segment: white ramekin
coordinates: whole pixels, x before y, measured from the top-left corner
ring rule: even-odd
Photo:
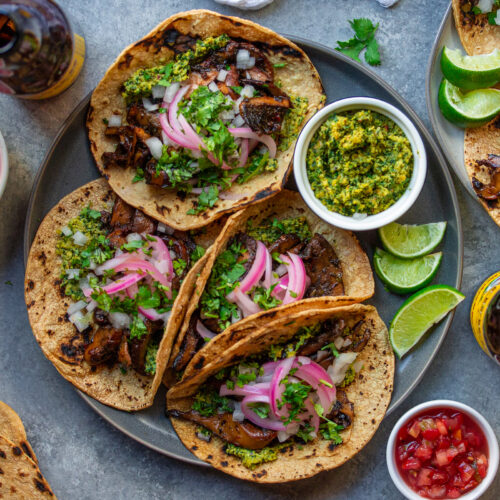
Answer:
[[[1,198],[5,188],[7,182],[8,172],[8,155],[6,146],[2,135],[0,131],[0,198]]]
[[[401,427],[418,414],[422,413],[423,411],[438,408],[449,408],[461,411],[469,416],[477,424],[484,434],[488,444],[489,454],[487,475],[477,487],[469,492],[459,497],[459,500],[474,500],[480,498],[492,483],[495,478],[498,469],[499,461],[499,448],[496,436],[492,428],[484,417],[474,409],[469,406],[459,402],[448,400],[433,400],[416,406],[404,414],[396,423],[390,435],[387,446],[386,455],[387,466],[391,477],[395,485],[402,494],[409,500],[420,500],[425,497],[419,495],[409,487],[401,476],[396,465],[395,454],[397,434]]]
[[[424,184],[427,166],[425,147],[419,133],[409,118],[391,104],[377,99],[365,97],[353,97],[344,99],[331,103],[319,111],[307,122],[298,139],[294,154],[294,174],[298,189],[310,209],[326,222],[345,229],[354,230],[367,230],[379,228],[401,217],[412,205],[416,200]],[[411,145],[414,158],[413,172],[408,188],[398,201],[384,211],[374,215],[369,215],[362,219],[344,215],[331,211],[316,198],[308,180],[306,165],[306,155],[312,137],[325,120],[332,114],[359,109],[368,109],[379,113],[391,119],[403,130]]]

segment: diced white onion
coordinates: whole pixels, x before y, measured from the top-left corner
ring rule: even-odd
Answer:
[[[255,92],[255,88],[251,85],[245,85],[242,90],[241,89],[240,96],[243,98],[252,98]]]
[[[498,9],[496,15],[495,20],[494,18],[496,25],[500,25],[500,9]]]
[[[92,260],[90,260],[89,269],[94,270],[97,268],[97,264]]]
[[[289,433],[285,431],[278,431],[277,436],[280,443],[284,442],[285,441],[290,437],[294,435],[294,433]]]
[[[241,409],[241,405],[240,402],[235,402],[234,406],[234,410],[232,416],[233,420],[237,422],[242,422],[245,418],[245,417]]]
[[[363,367],[363,361],[359,360],[358,360],[353,363],[353,367],[356,373],[359,373]]]
[[[242,314],[238,307],[235,312],[233,312],[231,320],[231,323],[235,323],[241,320],[242,318]]]
[[[212,92],[217,92],[219,90],[217,84],[213,81],[208,85],[208,89]]]
[[[174,251],[170,250],[169,249],[169,253],[171,257],[171,258],[175,260],[177,257]]]
[[[128,243],[129,243],[133,241],[137,241],[142,240],[142,238],[140,234],[136,233],[131,233],[126,236],[126,239]]]
[[[237,69],[248,69],[252,68],[255,64],[255,58],[250,56],[250,52],[246,49],[241,49],[237,52],[236,57],[236,65]]]
[[[168,226],[161,222],[159,222],[157,228],[158,231],[169,235],[173,234],[174,230],[174,229],[169,226]]]
[[[76,312],[81,310],[86,307],[87,303],[85,301],[81,300],[79,302],[73,303],[70,304],[67,310],[68,315],[72,315]]]
[[[120,127],[122,123],[122,119],[121,115],[113,114],[108,119],[108,126],[111,127]]]
[[[119,329],[128,328],[130,324],[130,318],[127,313],[119,312],[112,312],[108,315],[111,323],[114,328]]]
[[[245,123],[245,121],[242,116],[238,114],[239,115],[236,115],[232,123],[232,127],[237,128],[242,127]]]
[[[351,343],[352,345],[352,340],[349,338],[345,338],[343,343],[343,347],[346,347],[350,345]]]
[[[160,315],[162,320],[164,320],[163,321],[165,325],[168,321],[172,313],[172,311],[168,311]]]
[[[89,313],[93,311],[94,311],[98,304],[97,303],[95,300],[91,299],[89,303],[87,304],[86,308]]]
[[[84,316],[81,311],[77,311],[69,317],[70,322],[74,324],[77,329],[81,332],[88,328],[90,324],[92,318],[90,314],[88,314]]]
[[[208,435],[201,432],[197,432],[196,435],[198,438],[206,442],[210,442],[211,438],[211,435]]]
[[[324,359],[329,356],[329,352],[326,350],[319,350],[316,355],[316,362],[318,363]]]
[[[481,13],[487,13],[492,11],[494,0],[479,0],[478,4],[477,2],[477,6],[481,11]]]
[[[79,277],[80,271],[79,269],[67,269],[66,271],[66,275],[68,279],[75,279]]]
[[[152,96],[154,99],[163,98],[165,94],[166,88],[165,86],[160,85],[156,85],[152,87]]]
[[[239,114],[239,108],[240,104],[243,100],[243,97],[240,96],[236,101],[234,101],[233,105],[233,109],[237,115],[238,112]]]
[[[288,268],[287,265],[283,264],[280,264],[276,269],[276,274],[280,277],[284,275],[288,272]]]
[[[150,112],[158,110],[159,106],[159,104],[156,104],[152,102],[152,100],[146,97],[143,97],[142,100],[143,105],[146,110]]]
[[[163,144],[161,140],[156,137],[150,137],[145,141],[153,157],[158,160],[161,158],[163,151]]]
[[[341,353],[334,361],[330,367],[328,367],[327,372],[330,376],[332,381],[335,385],[341,384],[344,379],[349,365],[355,361],[358,353],[352,352],[347,352],[345,353]]]
[[[71,236],[73,234],[70,228],[66,226],[64,226],[61,228],[61,232],[66,236]]]
[[[168,103],[170,103],[173,99],[180,87],[180,83],[178,82],[174,82],[176,83],[173,83],[166,89],[163,100]]]
[[[228,74],[228,71],[224,69],[221,69],[218,74],[217,79],[218,81],[223,82],[225,81]]]
[[[335,346],[338,350],[342,348],[344,344],[344,341],[342,337],[338,337],[334,339],[334,344]]]
[[[233,110],[227,110],[220,113],[219,116],[222,120],[227,120],[229,121],[234,119],[235,115],[235,114]]]
[[[88,238],[80,231],[76,231],[78,232],[74,233],[73,238],[72,238],[75,244],[76,245],[80,246],[84,246],[88,240]]]

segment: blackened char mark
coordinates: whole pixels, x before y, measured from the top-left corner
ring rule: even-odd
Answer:
[[[323,323],[322,327],[323,331],[318,335],[307,340],[305,344],[301,347],[297,353],[297,355],[306,356],[310,356],[318,352],[324,347],[332,342],[341,335],[345,327],[345,322],[341,319],[337,320],[333,320]]]
[[[328,241],[321,235],[316,233],[304,250],[302,254],[302,258],[305,266],[307,275],[311,279],[311,283],[306,292],[306,297],[311,297],[334,296],[344,295],[344,288],[342,280],[342,271],[339,260],[334,250]]]

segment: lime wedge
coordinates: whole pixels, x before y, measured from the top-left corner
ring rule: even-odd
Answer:
[[[441,69],[446,79],[452,84],[462,89],[471,90],[492,87],[500,81],[500,49],[493,49],[492,53],[472,56],[464,55],[460,49],[454,50],[444,47],[442,52],[441,61]]]
[[[380,228],[378,232],[384,247],[387,251],[396,256],[405,259],[415,258],[425,255],[435,249],[442,240],[445,232],[447,223],[443,222],[431,223],[423,225],[402,225],[394,222]]]
[[[475,90],[465,93],[444,78],[439,88],[438,103],[442,113],[445,118],[456,125],[465,128],[469,128],[481,126],[490,121],[500,112],[500,90],[491,88]]]
[[[440,265],[442,257],[442,253],[440,252],[411,259],[402,259],[377,248],[374,255],[374,266],[376,273],[389,290],[399,294],[405,294],[414,292],[430,283],[436,274]]]
[[[389,335],[392,346],[399,359],[406,354],[422,337],[431,327],[442,319],[466,297],[463,294],[454,288],[446,285],[433,285],[419,291],[407,299],[396,313],[391,323],[389,331]]]

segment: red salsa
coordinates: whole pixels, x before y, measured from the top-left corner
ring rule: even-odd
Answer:
[[[428,409],[414,417],[399,430],[396,443],[396,464],[401,475],[410,488],[424,498],[457,498],[473,489],[486,477],[488,466],[488,447],[486,439],[481,429],[469,416],[455,409],[444,408]]]

